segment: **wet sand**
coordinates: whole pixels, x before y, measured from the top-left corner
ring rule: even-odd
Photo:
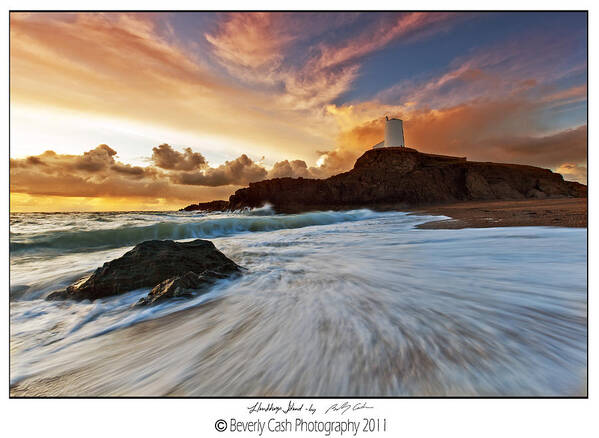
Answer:
[[[452,219],[428,222],[417,226],[423,229],[453,229],[499,227],[526,226],[549,226],[583,228],[587,228],[587,198],[563,198],[559,199],[484,202],[467,202],[427,207],[411,210],[416,214],[427,214],[448,216]]]

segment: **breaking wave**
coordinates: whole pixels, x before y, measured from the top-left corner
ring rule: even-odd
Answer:
[[[182,239],[222,237],[251,232],[263,232],[345,222],[350,222],[373,218],[384,215],[367,209],[344,211],[326,211],[287,215],[275,215],[268,206],[260,209],[232,214],[223,214],[199,216],[171,216],[174,220],[158,222],[150,225],[133,225],[114,222],[115,227],[109,228],[81,229],[64,229],[35,234],[27,234],[11,233],[10,249],[13,254],[29,250],[81,250],[93,248],[114,248],[133,245],[148,240],[157,239],[161,240],[168,239],[178,240]]]

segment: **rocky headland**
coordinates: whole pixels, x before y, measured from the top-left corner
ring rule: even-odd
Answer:
[[[228,201],[224,200],[216,200],[208,202],[201,202],[197,204],[192,204],[185,207],[178,211],[201,211],[210,212],[219,211],[223,211],[227,210],[229,205]]]
[[[421,153],[414,149],[394,147],[367,150],[356,162],[352,170],[325,179],[279,178],[250,183],[249,187],[236,190],[225,206],[225,201],[216,201],[219,210],[233,210],[258,207],[268,203],[278,212],[296,212],[319,209],[334,209],[364,207],[375,208],[408,208],[471,201],[490,201],[527,200],[558,198],[583,198],[587,196],[587,187],[577,182],[564,181],[563,176],[548,169],[525,165],[467,161],[466,157],[456,157]],[[194,205],[185,209],[196,209]],[[213,203],[203,203],[209,207]]]
[[[233,210],[245,207],[258,207],[268,202],[277,210],[298,210],[324,206],[373,206],[391,203],[407,207],[436,204],[443,204],[461,201],[540,199],[551,197],[586,197],[586,186],[573,182],[564,181],[562,176],[549,170],[531,166],[482,162],[469,162],[465,158],[425,154],[409,148],[382,148],[367,151],[356,162],[352,170],[326,179],[304,179],[280,178],[253,183],[247,188],[238,190],[230,197],[229,208]]]

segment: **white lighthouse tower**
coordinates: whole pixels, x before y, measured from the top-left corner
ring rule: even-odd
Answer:
[[[386,115],[385,132],[385,137],[383,141],[373,146],[373,148],[392,147],[405,147],[404,135],[403,126],[403,120],[395,118],[389,119]]]
[[[403,125],[403,120],[394,118],[390,119],[386,116],[385,133],[385,139],[384,141],[385,147],[405,147]]]

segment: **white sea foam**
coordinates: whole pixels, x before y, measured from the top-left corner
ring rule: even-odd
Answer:
[[[209,215],[140,213],[87,216],[82,221],[61,217],[56,220],[76,224],[59,226],[51,222],[52,232],[76,232],[68,227],[96,229],[151,227],[167,222],[190,229],[214,232],[211,239],[222,252],[248,270],[240,279],[219,281],[209,293],[189,300],[176,300],[147,308],[130,308],[147,289],[93,302],[48,302],[38,299],[55,285],[62,285],[126,251],[136,241],[128,240],[116,249],[72,250],[58,257],[49,255],[45,247],[12,253],[11,285],[17,291],[11,304],[11,382],[15,384],[28,377],[74,376],[67,390],[80,395],[265,395],[568,395],[584,393],[586,368],[586,230],[540,227],[450,230],[419,230],[413,225],[431,219],[398,213],[354,212],[319,212],[294,215],[223,214]],[[19,217],[21,228],[30,227],[33,234],[49,233],[39,219]]]

